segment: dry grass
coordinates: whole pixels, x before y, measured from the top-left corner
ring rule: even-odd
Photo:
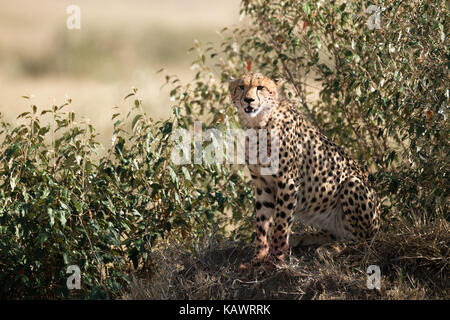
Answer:
[[[244,262],[248,262],[252,254],[251,246],[235,242],[219,243],[212,241],[203,249],[192,254],[174,246],[155,253],[154,261],[158,264],[151,277],[135,276],[129,289],[124,295],[124,299],[449,299],[449,251],[450,237],[449,222],[441,220],[429,224],[414,227],[398,223],[390,226],[387,232],[381,233],[370,243],[363,242],[345,244],[345,250],[335,257],[329,247],[307,248],[296,251],[290,256],[290,260],[275,270],[270,271],[260,268],[244,273],[238,271],[238,266]],[[380,266],[382,277],[381,290],[369,290],[366,285],[367,277],[366,268],[373,264]]]

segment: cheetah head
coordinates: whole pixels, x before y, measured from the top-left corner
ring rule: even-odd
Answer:
[[[233,102],[238,110],[241,117],[247,119],[255,118],[264,111],[266,112],[277,107],[279,102],[278,91],[278,79],[273,80],[262,74],[256,73],[247,73],[237,79],[230,79],[230,89]]]

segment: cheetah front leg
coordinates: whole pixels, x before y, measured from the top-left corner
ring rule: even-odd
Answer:
[[[293,220],[293,218],[297,203],[297,188],[293,179],[286,180],[286,182],[278,181],[278,187],[276,200],[277,202],[275,211],[274,226],[274,232],[272,242],[272,255],[277,262],[283,260],[285,255],[289,248],[289,237]]]
[[[270,226],[272,222],[275,205],[275,191],[263,181],[259,178],[254,179],[256,198],[255,204],[256,208],[256,219],[257,225],[255,241],[256,251],[255,249],[255,254],[252,260],[252,264],[257,264],[263,262],[267,258],[269,251],[269,245],[268,238]]]

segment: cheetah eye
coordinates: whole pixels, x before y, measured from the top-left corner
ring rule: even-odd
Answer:
[[[244,90],[245,87],[242,85],[241,85],[238,87],[242,90]]]
[[[264,86],[258,86],[257,89],[259,91],[264,89]]]

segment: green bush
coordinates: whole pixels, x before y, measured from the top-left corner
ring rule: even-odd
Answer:
[[[211,222],[226,218],[225,211],[233,209],[235,221],[240,218],[251,198],[251,186],[234,184],[242,177],[242,170],[233,170],[221,165],[203,166],[195,165],[177,166],[170,160],[174,142],[171,138],[172,130],[183,125],[176,109],[173,119],[156,123],[145,114],[137,97],[135,105],[123,120],[118,113],[113,116],[115,122],[111,148],[102,156],[94,129],[88,122],[77,123],[73,112],[63,112],[67,104],[39,112],[34,104],[31,111],[20,115],[25,123],[14,128],[2,121],[0,155],[0,294],[4,298],[57,298],[70,296],[66,286],[68,265],[79,265],[82,275],[82,291],[74,291],[78,298],[106,298],[119,294],[128,281],[131,269],[152,272],[154,262],[148,258],[152,248],[168,236],[174,241],[181,240],[192,247],[205,236],[224,228]],[[44,126],[39,119],[46,114],[53,116],[51,122]],[[135,90],[128,97],[137,95]]]
[[[231,76],[235,77],[249,70],[286,79],[285,96],[298,106],[310,120],[357,159],[370,173],[369,177],[383,199],[383,216],[387,219],[406,218],[413,221],[425,221],[444,216],[448,219],[449,175],[449,127],[448,122],[449,84],[448,67],[449,47],[447,37],[449,16],[445,1],[349,1],[243,0],[241,13],[247,18],[247,26],[222,31],[224,40],[219,46],[209,45],[205,49],[198,44],[195,48],[199,53],[199,58],[192,67],[199,69],[193,82],[183,87],[176,87],[172,95],[188,113],[212,112],[211,124],[225,117],[235,119],[227,91],[227,79]],[[307,92],[312,89],[319,91],[319,99],[309,103]],[[367,11],[374,3],[379,11]]]

